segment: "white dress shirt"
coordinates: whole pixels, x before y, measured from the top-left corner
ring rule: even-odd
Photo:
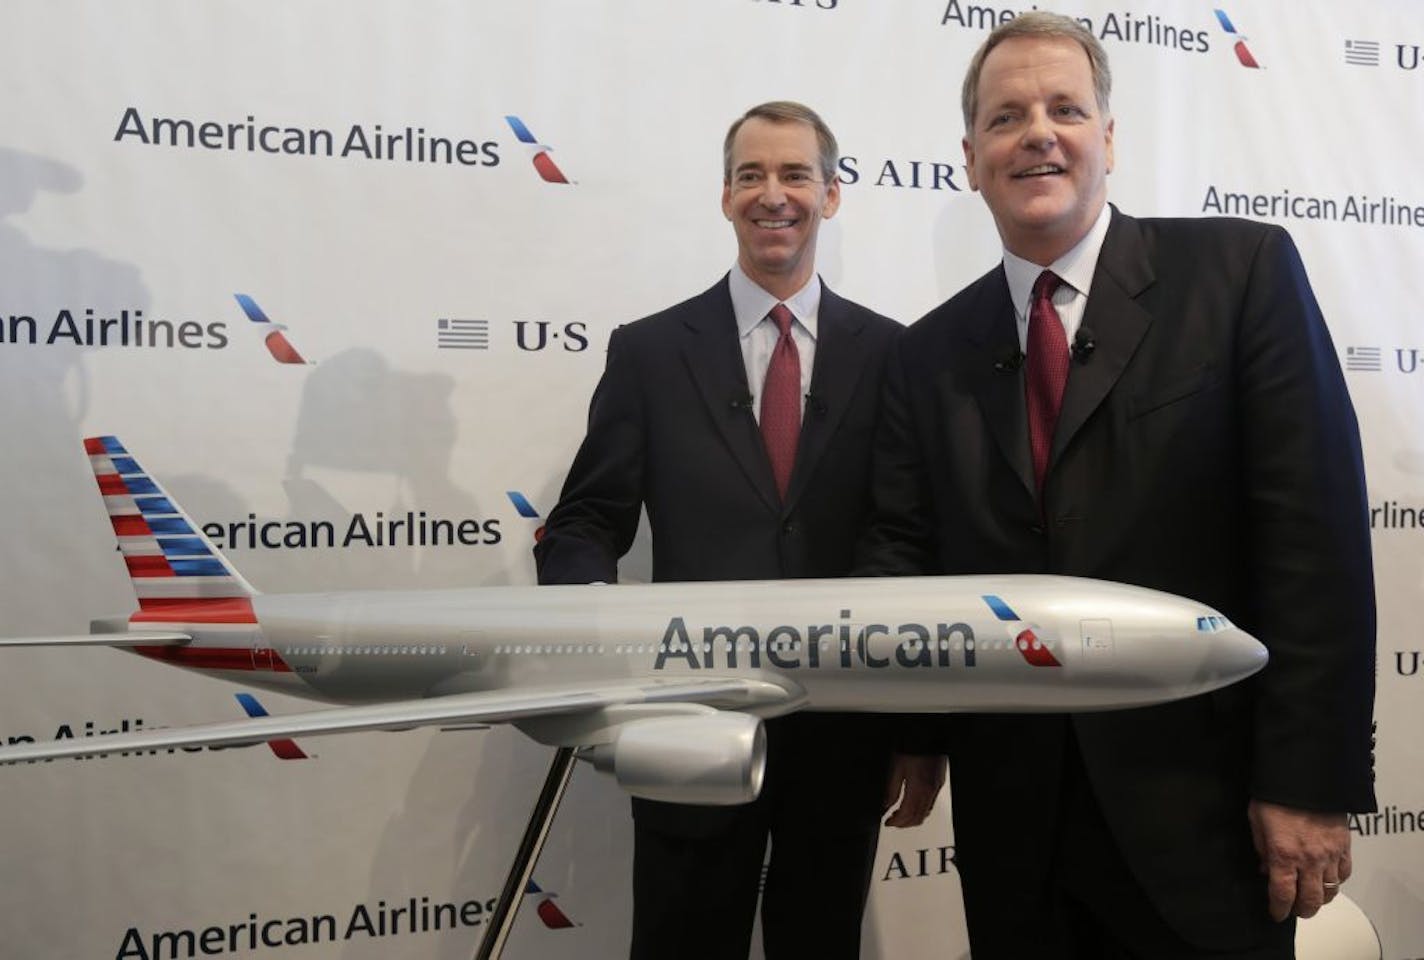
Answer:
[[[1111,209],[1105,202],[1103,208],[1094,224],[1083,238],[1062,256],[1046,267],[1025,260],[1005,250],[1003,264],[1016,316],[1020,351],[1027,351],[1027,335],[1033,284],[1045,269],[1050,270],[1063,280],[1052,299],[1056,310],[1065,329],[1066,341],[1071,346],[1078,331],[1085,311],[1088,294],[1111,217]]]
[[[808,283],[785,301],[779,300],[751,280],[735,262],[729,275],[729,285],[754,416],[759,420],[761,400],[767,369],[780,334],[777,324],[767,316],[775,304],[784,302],[795,318],[790,331],[798,350],[801,379],[801,406],[803,416],[812,373],[822,288],[819,276],[814,274]]]

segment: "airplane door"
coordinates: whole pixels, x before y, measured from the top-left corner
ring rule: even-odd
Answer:
[[[274,667],[274,655],[272,649],[264,643],[260,641],[251,648],[253,670],[273,671]]]
[[[1089,619],[1080,621],[1080,629],[1084,656],[1088,658],[1096,658],[1110,656],[1114,649],[1112,621],[1107,619]]]

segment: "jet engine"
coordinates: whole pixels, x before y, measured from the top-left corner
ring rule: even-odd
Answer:
[[[612,773],[621,787],[630,794],[652,800],[692,804],[733,805],[755,801],[761,789],[765,771],[766,737],[761,719],[747,714],[719,711],[703,715],[654,717],[629,721],[619,727],[612,742],[591,747],[582,754],[598,769]]]

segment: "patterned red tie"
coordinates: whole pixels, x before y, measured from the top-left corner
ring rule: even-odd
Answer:
[[[1060,411],[1069,368],[1069,355],[1066,334],[1059,315],[1052,302],[1053,295],[1063,281],[1051,271],[1045,271],[1036,279],[1032,292],[1027,339],[1027,370],[1026,393],[1030,440],[1033,458],[1036,487],[1041,495],[1047,470],[1054,432]]]
[[[768,314],[780,331],[767,371],[761,399],[760,428],[779,494],[785,500],[795,458],[801,422],[801,376],[799,354],[790,331],[795,318],[785,304],[777,304]]]

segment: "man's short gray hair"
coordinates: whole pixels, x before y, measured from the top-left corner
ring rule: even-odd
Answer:
[[[838,158],[838,145],[835,137],[821,117],[812,109],[800,103],[792,101],[770,101],[751,108],[731,125],[724,140],[724,182],[731,183],[732,152],[734,139],[741,126],[749,119],[758,118],[774,123],[804,123],[812,127],[817,137],[820,171],[827,184],[836,177]]]
[[[1006,40],[1022,37],[1070,39],[1080,44],[1088,57],[1096,101],[1101,112],[1106,115],[1110,113],[1111,74],[1105,49],[1096,37],[1078,21],[1066,16],[1045,11],[1031,11],[1022,14],[994,29],[975,53],[967,69],[962,90],[962,105],[966,136],[972,135],[978,104],[978,89],[984,61],[994,48]]]

